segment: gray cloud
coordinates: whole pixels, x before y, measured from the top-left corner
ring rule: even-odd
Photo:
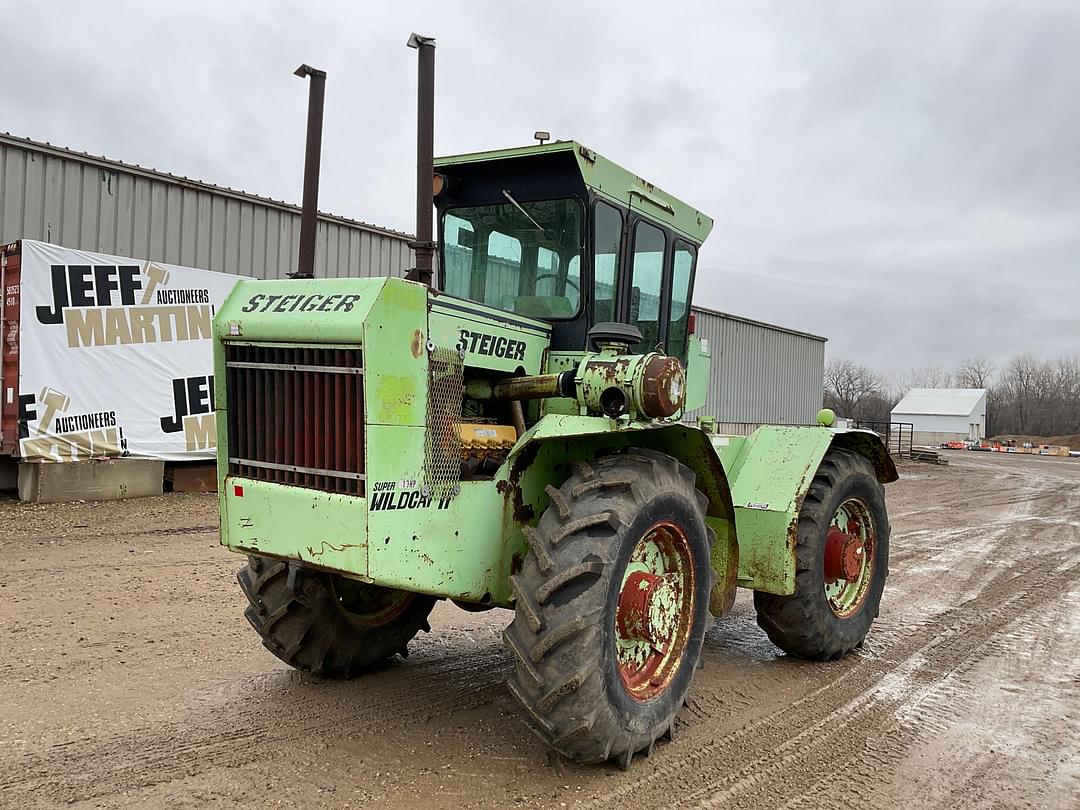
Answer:
[[[411,29],[438,36],[437,149],[445,153],[525,143],[536,128],[579,139],[714,216],[717,227],[702,253],[698,298],[706,305],[827,335],[831,352],[889,369],[928,364],[952,365],[965,356],[1076,353],[1080,324],[1068,311],[1079,296],[1080,218],[1080,5],[1049,1],[1032,4],[978,2],[865,4],[620,4],[618,15],[604,5],[563,2],[373,4],[195,3],[5,4],[6,31],[0,97],[4,130],[279,198],[299,199],[306,88],[290,71],[303,60],[329,71],[321,205],[328,210],[403,230],[411,229],[415,58],[403,41]]]

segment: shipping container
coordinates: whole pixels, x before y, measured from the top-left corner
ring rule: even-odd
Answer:
[[[171,461],[213,460],[215,441],[212,392],[212,318],[237,281],[236,276],[166,263],[71,249],[29,239],[0,246],[0,276],[5,294],[0,329],[5,338],[0,366],[0,455],[15,455],[31,461],[63,461],[118,456]]]
[[[0,456],[18,456],[18,432],[20,337],[20,296],[21,290],[19,245],[15,243],[0,247],[0,286],[3,290],[3,306],[0,310],[0,332],[2,343],[0,347],[0,420]]]

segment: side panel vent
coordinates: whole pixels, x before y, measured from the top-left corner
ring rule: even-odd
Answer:
[[[424,488],[434,498],[450,498],[459,491],[461,470],[461,444],[455,426],[461,419],[463,396],[463,359],[456,349],[434,347],[429,349],[429,369],[427,411],[428,430],[425,439]]]
[[[361,350],[326,347],[286,347],[226,345],[229,473],[249,478],[351,495],[364,495],[363,375]]]

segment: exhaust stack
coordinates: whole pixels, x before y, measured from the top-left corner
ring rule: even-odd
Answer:
[[[417,168],[417,208],[415,241],[410,244],[415,254],[415,268],[407,277],[429,286],[434,287],[433,267],[435,243],[433,239],[433,194],[434,156],[433,151],[435,56],[435,39],[413,32],[406,45],[418,51]]]
[[[302,207],[297,271],[289,276],[293,278],[314,278],[314,270],[321,149],[325,84],[326,72],[303,64],[294,73],[297,77],[310,77]]]

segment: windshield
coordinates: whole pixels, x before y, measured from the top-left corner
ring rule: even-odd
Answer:
[[[503,203],[450,209],[443,218],[444,289],[446,293],[526,316],[549,319],[573,318],[580,309],[581,297],[580,282],[582,215],[580,204],[574,198],[532,202],[519,201],[510,190],[505,190]]]

